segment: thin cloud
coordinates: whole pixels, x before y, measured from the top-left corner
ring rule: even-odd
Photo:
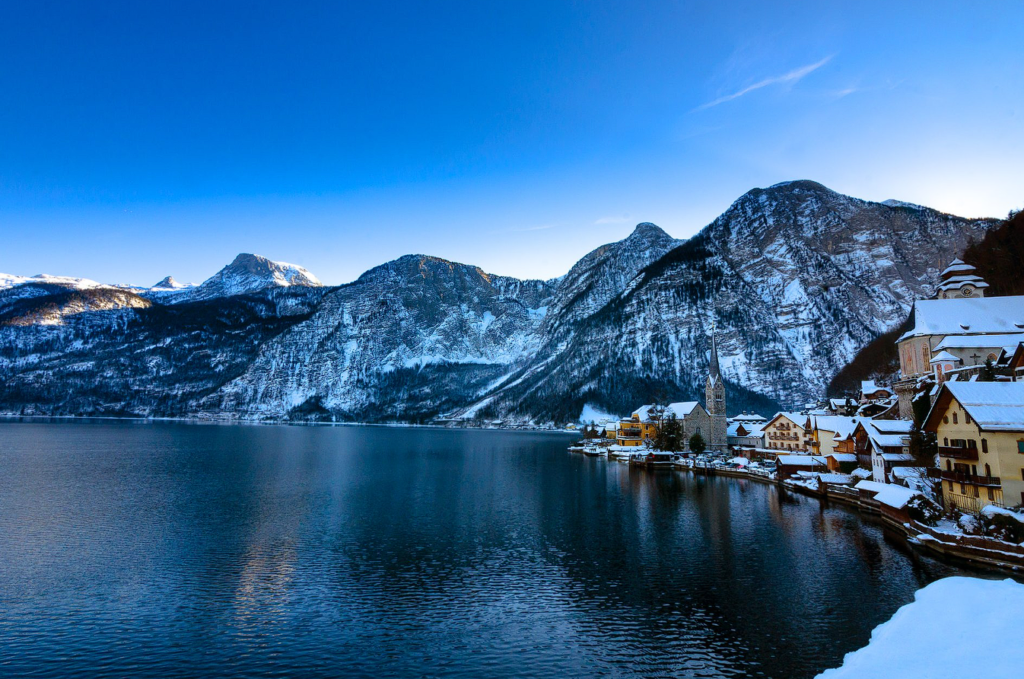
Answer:
[[[819,61],[793,70],[783,75],[767,78],[734,93],[719,98],[695,108],[694,111],[704,110],[741,97],[749,93],[768,86],[782,84],[791,84],[795,83],[826,64],[835,56],[831,55]]]
[[[613,224],[624,223],[630,220],[628,215],[622,215],[620,216],[608,216],[597,219],[593,224],[597,225]]]

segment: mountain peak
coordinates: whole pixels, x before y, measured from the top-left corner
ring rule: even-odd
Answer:
[[[191,285],[180,283],[173,278],[173,276],[168,276],[163,279],[151,287],[151,289],[174,290],[185,289]]]

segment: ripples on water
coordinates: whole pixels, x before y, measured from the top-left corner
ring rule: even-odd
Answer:
[[[959,571],[915,554],[852,512],[744,480],[694,477],[682,472],[648,472],[564,452],[569,439],[562,435],[391,428],[260,427],[125,423],[10,423],[0,423],[0,675],[9,676],[88,677],[98,676],[594,677],[810,677],[866,643],[872,630],[927,582]]]

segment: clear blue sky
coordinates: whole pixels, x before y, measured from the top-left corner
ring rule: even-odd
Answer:
[[[1024,2],[787,2],[591,2],[137,2],[52,3],[25,0],[5,3],[0,21],[0,271],[25,275],[43,272],[149,285],[166,275],[198,283],[244,250],[304,265],[328,283],[348,282],[365,269],[403,254],[421,252],[479,265],[490,272],[542,278],[560,275],[591,247],[626,236],[637,221],[655,221],[677,238],[693,235],[749,188],[808,177],[847,194],[875,200],[898,198],[969,216],[1001,216],[1024,205]]]

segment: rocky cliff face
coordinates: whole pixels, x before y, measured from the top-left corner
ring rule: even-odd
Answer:
[[[306,270],[245,254],[200,286],[161,292],[43,290],[16,283],[0,291],[0,410],[7,412],[158,415],[317,420],[416,421],[484,418],[536,422],[573,420],[587,402],[618,413],[649,401],[701,400],[708,338],[714,325],[731,409],[791,407],[822,393],[828,381],[868,340],[902,321],[914,298],[931,295],[940,266],[981,236],[993,222],[960,218],[904,203],[873,203],[844,196],[804,180],[750,191],[692,240],[676,241],[652,224],[640,224],[628,238],[590,252],[563,277],[549,283],[488,275],[478,268],[414,254],[370,270],[352,284],[326,289]],[[97,299],[50,298],[87,292]]]

